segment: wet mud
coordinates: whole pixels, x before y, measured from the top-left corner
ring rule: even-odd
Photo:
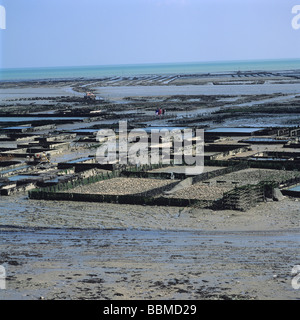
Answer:
[[[0,262],[7,269],[6,290],[0,290],[1,299],[101,299],[227,299],[299,299],[299,292],[291,287],[293,265],[299,264],[299,203],[286,198],[283,202],[264,203],[248,212],[221,211],[217,212],[207,209],[164,207],[151,207],[108,204],[66,203],[28,200],[25,195],[20,198],[10,197],[7,205],[1,197]]]

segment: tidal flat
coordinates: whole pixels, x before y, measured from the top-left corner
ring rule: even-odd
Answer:
[[[145,206],[121,204],[34,200],[29,199],[27,193],[23,192],[9,196],[0,196],[0,264],[6,268],[6,290],[0,290],[0,300],[68,299],[154,299],[224,300],[228,299],[257,300],[277,299],[290,300],[299,300],[299,291],[292,288],[292,268],[299,263],[299,237],[300,207],[298,199],[285,196],[283,200],[260,203],[247,211],[205,209],[194,207]],[[55,131],[96,129],[125,120],[138,127],[161,126],[199,126],[205,128],[240,126],[287,127],[300,116],[300,73],[296,70],[292,72],[262,72],[179,76],[144,76],[97,79],[57,80],[6,82],[0,84],[1,110],[7,115],[29,115],[42,113],[52,116],[64,114],[71,116],[84,112],[98,115],[97,119],[73,123],[57,123]],[[72,160],[96,152],[92,144],[83,140],[72,144],[70,149],[63,151],[52,158],[48,171],[62,159]],[[94,104],[83,104],[82,97],[87,89],[98,95]],[[155,117],[155,110],[158,106],[167,109],[165,117]],[[50,130],[40,129],[34,134],[47,136]],[[268,145],[254,146],[256,151],[265,151]],[[276,150],[284,152],[283,146],[279,145]],[[8,146],[4,140],[1,147]]]

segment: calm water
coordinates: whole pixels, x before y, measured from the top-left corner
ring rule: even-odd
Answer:
[[[229,127],[231,128],[219,128],[206,130],[206,132],[226,133],[233,133],[231,132],[240,133],[252,133],[256,131],[263,130],[263,128],[233,128]]]
[[[300,185],[297,186],[290,189],[288,190],[300,192]]]
[[[210,62],[186,63],[147,64],[125,65],[90,66],[64,67],[42,68],[3,69],[0,69],[0,80],[18,80],[51,79],[55,78],[60,79],[89,78],[98,78],[116,76],[121,77],[125,76],[144,75],[167,74],[180,74],[221,72],[240,71],[252,71],[291,70],[300,69],[300,59],[295,59],[293,60],[266,60],[244,61]]]
[[[87,118],[83,117],[0,117],[0,122],[31,122],[35,121],[60,120],[83,120]]]

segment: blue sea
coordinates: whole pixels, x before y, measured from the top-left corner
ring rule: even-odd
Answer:
[[[115,76],[120,77],[144,75],[155,75],[190,74],[213,73],[219,73],[239,71],[276,71],[300,69],[300,59],[291,59],[289,60],[263,60],[241,61],[204,62],[186,63],[166,63],[152,64],[118,65],[88,66],[60,67],[2,69],[0,69],[0,81],[36,80],[57,79],[95,79]]]

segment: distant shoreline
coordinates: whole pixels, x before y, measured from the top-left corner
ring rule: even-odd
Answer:
[[[146,77],[163,77],[161,76],[170,77],[187,78],[196,77],[200,77],[204,79],[207,77],[211,78],[216,77],[222,78],[229,77],[237,76],[239,73],[239,71],[230,71],[226,72],[202,73],[192,73],[184,74],[186,73],[178,74],[147,74],[131,76],[119,76],[121,77],[113,76],[93,77],[55,78],[28,79],[2,80],[0,78],[0,84],[14,84],[12,83],[24,84],[33,83],[44,84],[42,83],[48,84],[61,82],[70,83],[70,82],[74,83],[78,82],[101,81],[114,78],[118,78],[118,80],[133,78],[142,79]],[[298,79],[300,79],[300,67],[299,69],[283,70],[272,70],[264,71],[260,70],[244,71],[240,72],[242,76],[251,76],[259,74],[271,73],[275,73],[279,77],[291,76],[291,77],[299,75]]]
[[[28,97],[37,95],[48,96],[77,95],[81,96],[88,91],[92,91],[98,96],[104,97],[110,100],[124,100],[125,97],[133,96],[152,96],[184,94],[193,95],[201,94],[205,95],[210,94],[216,95],[245,94],[272,94],[279,92],[286,94],[299,94],[300,74],[300,70],[291,70],[287,71],[261,71],[257,72],[253,71],[240,71],[223,73],[217,72],[213,73],[191,74],[163,75],[158,74],[133,76],[105,77],[95,79],[89,78],[58,79],[30,80],[0,81],[0,99],[17,98],[22,94]]]
[[[291,59],[289,60],[262,60],[240,61],[217,62],[181,63],[140,64],[134,65],[118,65],[96,66],[91,66],[40,68],[12,68],[0,69],[0,82],[44,81],[72,81],[95,80],[100,80],[107,77],[132,77],[155,76],[163,75],[168,76],[209,75],[215,75],[217,76],[234,74],[238,72],[249,73],[269,72],[286,73],[300,71],[300,59]]]

